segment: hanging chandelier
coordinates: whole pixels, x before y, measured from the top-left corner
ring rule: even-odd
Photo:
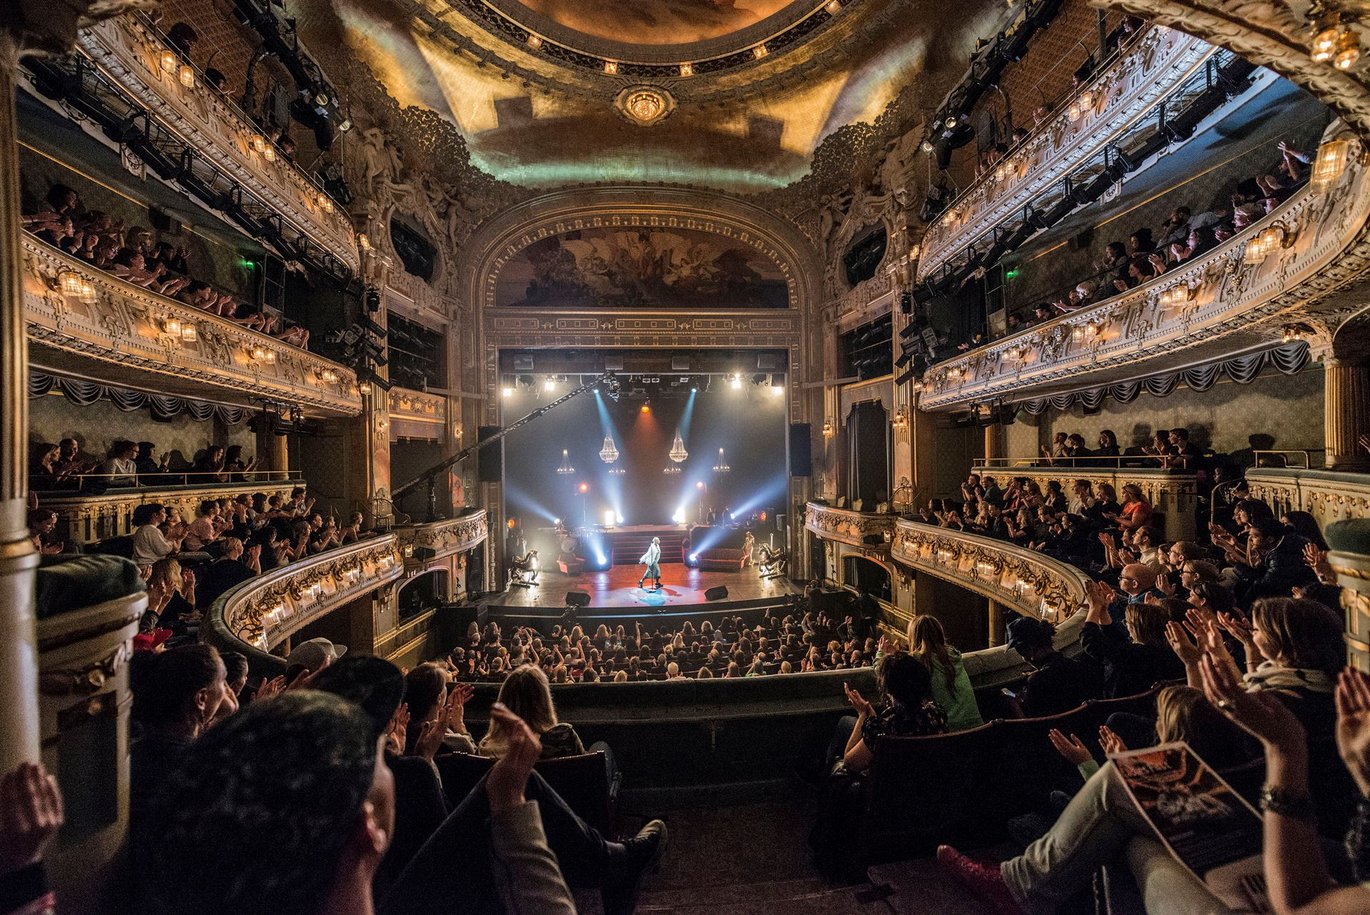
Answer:
[[[717,462],[712,468],[714,472],[721,473],[725,473],[730,472],[731,468],[726,461],[724,450],[721,446],[719,449]]]
[[[599,455],[602,461],[607,464],[612,464],[616,462],[620,455],[611,434],[606,434]]]
[[[557,474],[567,475],[575,473],[574,467],[570,465],[568,450],[563,448],[563,455],[561,463],[557,470]]]
[[[683,463],[689,457],[679,430],[676,431],[673,443],[668,455],[673,462],[677,464]]]

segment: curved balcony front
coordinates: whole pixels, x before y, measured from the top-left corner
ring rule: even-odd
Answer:
[[[1042,554],[999,540],[899,518],[891,551],[892,559],[908,567],[954,583],[1022,614],[1059,624],[1073,618],[1084,602],[1089,577],[1080,569]]]
[[[469,551],[486,541],[489,532],[487,513],[483,508],[455,518],[394,529],[406,569],[412,576],[453,556]]]
[[[896,516],[892,514],[855,511],[809,502],[806,510],[805,527],[821,539],[847,544],[864,550],[888,555],[894,536]]]
[[[1245,478],[1249,484],[1252,497],[1266,502],[1278,514],[1290,511],[1307,511],[1315,517],[1320,528],[1325,531],[1333,522],[1370,518],[1370,475],[1309,469],[1262,468],[1247,471]]]
[[[296,405],[318,415],[351,416],[361,413],[362,403],[353,370],[228,320],[126,282],[24,234],[20,243],[23,257],[23,302],[33,365],[61,374],[73,374],[135,389],[255,408],[263,401]]]
[[[1370,263],[1370,188],[1362,143],[1337,122],[1329,128],[1318,156],[1321,161],[1334,148],[1339,166],[1315,192],[1311,182],[1254,225],[1188,263],[1134,289],[932,366],[923,377],[919,406],[925,410],[960,410],[976,404],[1032,399],[1196,367],[1224,358],[1261,353],[1279,344],[1287,326],[1292,323],[1327,340],[1340,322],[1360,309],[1363,299],[1353,287],[1363,281]]]
[[[354,273],[359,271],[360,258],[356,234],[349,218],[305,172],[284,157],[266,153],[264,144],[253,143],[262,133],[245,114],[198,76],[182,81],[180,71],[183,63],[136,14],[111,18],[79,31],[76,47],[148,113],[264,205]]]
[[[285,671],[284,659],[268,653],[294,633],[331,612],[400,578],[404,573],[404,564],[397,536],[390,534],[363,540],[309,557],[255,577],[224,594],[211,608],[204,625],[205,639],[221,649],[245,653],[255,674],[268,675]]]

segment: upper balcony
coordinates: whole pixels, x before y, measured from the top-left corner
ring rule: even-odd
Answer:
[[[354,372],[331,361],[208,312],[133,285],[55,249],[27,234],[20,239],[23,257],[23,303],[33,365],[64,374],[74,374],[144,391],[152,384],[157,393],[256,407],[263,401],[293,405],[327,416],[354,416],[363,408]]]
[[[846,544],[868,550],[888,554],[894,535],[896,516],[892,514],[850,510],[817,503],[809,502],[806,509],[805,527],[820,538]]]
[[[1241,83],[1220,75],[1238,59],[1232,54],[1197,38],[1163,27],[1150,27],[1138,35],[1021,142],[966,188],[928,228],[920,242],[916,278],[922,282],[966,259],[988,264],[1041,228],[1089,201],[1165,146],[1196,125],[1189,122],[1207,115],[1233,92],[1243,91]],[[1260,86],[1276,78],[1268,71],[1259,71],[1254,81]]]
[[[1008,399],[1023,400],[1122,382],[1130,387],[1119,394],[1135,393],[1136,379],[1194,368],[1232,357],[1256,358],[1292,335],[1310,334],[1320,324],[1333,327],[1360,306],[1352,288],[1366,274],[1369,249],[1365,229],[1370,213],[1370,190],[1362,142],[1337,121],[1328,128],[1313,167],[1312,180],[1264,218],[1184,265],[1125,292],[934,365],[922,378],[919,407],[926,410],[951,410]]]
[[[1249,484],[1252,497],[1268,503],[1277,514],[1293,511],[1306,511],[1313,515],[1322,531],[1336,521],[1370,518],[1370,475],[1301,468],[1264,468],[1247,471],[1245,477]]]
[[[27,61],[30,82],[38,95],[82,114],[81,124],[103,141],[126,144],[165,179],[174,182],[212,209],[225,212],[251,235],[276,248],[287,258],[296,258],[334,273],[359,272],[360,258],[357,236],[349,217],[309,174],[277,152],[249,117],[207,82],[202,72],[177,54],[142,14],[128,14],[80,30],[76,53],[66,58]]]

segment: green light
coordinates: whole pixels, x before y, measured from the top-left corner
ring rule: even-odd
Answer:
[[[1012,267],[1005,274],[1005,279],[1009,281],[1016,279],[1020,272],[1019,267]]]
[[[245,270],[253,270],[257,267],[255,261],[249,258],[242,258],[240,261],[240,267]]]

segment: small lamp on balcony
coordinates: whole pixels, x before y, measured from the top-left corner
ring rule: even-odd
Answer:
[[[1314,161],[1310,176],[1310,186],[1316,193],[1325,193],[1340,179],[1348,164],[1350,152],[1350,140],[1344,137],[1326,141],[1319,148]]]
[[[171,50],[164,50],[160,55],[160,63],[162,70],[169,74],[175,73],[178,69],[179,61],[177,54]]]
[[[61,290],[64,295],[75,297],[80,297],[83,289],[83,279],[79,274],[73,271],[65,270],[59,274],[59,283]]]
[[[181,85],[187,89],[194,89],[196,84],[196,80],[194,68],[189,65],[183,64],[178,68],[178,78]]]
[[[196,326],[188,321],[182,324],[180,332],[180,340],[184,343],[193,343],[197,341],[198,337],[198,332]]]
[[[169,318],[163,321],[162,328],[164,333],[169,337],[178,340],[181,338],[183,323],[177,318]]]

